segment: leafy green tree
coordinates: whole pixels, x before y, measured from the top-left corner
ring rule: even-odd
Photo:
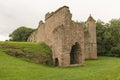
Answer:
[[[33,29],[22,26],[23,27],[18,28],[12,32],[9,36],[10,37],[10,41],[27,41],[28,38],[33,31]]]
[[[97,45],[98,51],[98,55],[109,55],[109,52],[111,48],[112,43],[111,45],[111,35],[110,31],[109,24],[105,24],[105,23],[99,20],[98,20],[96,24],[97,32]]]
[[[109,24],[110,24],[110,26],[112,38],[111,37],[113,44],[114,42],[113,46],[115,46],[120,43],[120,19],[112,19]]]
[[[104,55],[105,50],[103,46],[103,38],[104,40],[103,35],[105,31],[104,24],[105,23],[100,20],[99,19],[96,23],[96,27],[97,39],[97,47],[98,55]]]
[[[99,20],[99,22],[98,20],[96,24],[97,30],[97,39],[98,51],[98,55],[107,55],[120,57],[120,45],[117,44],[120,44],[120,19],[112,19],[110,22],[105,24],[105,23]]]

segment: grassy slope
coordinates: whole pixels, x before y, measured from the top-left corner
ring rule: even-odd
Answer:
[[[38,64],[36,64],[24,61],[8,55],[1,51],[0,52],[0,80],[120,80],[120,58],[104,57],[99,57],[98,60],[90,60],[86,61],[86,65],[83,67],[69,67],[65,68],[49,67]]]
[[[36,43],[32,43],[26,42],[28,43],[24,42],[0,42],[0,46],[3,45],[12,47],[25,48],[23,49],[29,52],[41,53],[42,55],[42,53],[45,54],[51,55],[51,50],[43,43],[38,43],[40,44]],[[6,49],[7,49],[7,48],[6,47]]]

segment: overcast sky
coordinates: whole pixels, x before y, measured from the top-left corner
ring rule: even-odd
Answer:
[[[120,0],[0,0],[0,40],[3,40],[8,39],[8,35],[17,28],[21,26],[26,26],[32,28],[37,28],[38,24],[39,21],[42,20],[44,21],[44,15],[48,12],[54,11],[60,7],[65,6],[63,5],[69,6],[71,12],[73,16],[72,19],[76,21],[86,21],[87,17],[88,19],[89,14],[93,14],[91,15],[97,20],[99,19],[105,22],[107,22],[112,19],[115,18],[120,18]]]

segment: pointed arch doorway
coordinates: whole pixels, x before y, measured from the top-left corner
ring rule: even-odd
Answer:
[[[75,45],[72,46],[70,54],[70,64],[79,64],[80,63],[80,59],[79,59],[81,55],[81,50],[80,46],[78,42],[76,42]]]

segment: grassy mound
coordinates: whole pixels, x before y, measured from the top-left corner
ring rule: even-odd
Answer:
[[[30,52],[40,53],[41,55],[41,53],[51,55],[52,52],[51,51],[48,46],[44,43],[37,43],[23,42],[0,42],[0,44],[3,48],[8,49],[6,48],[11,48],[16,49],[16,48],[20,49],[20,48]]]
[[[0,52],[0,80],[120,80],[120,58],[106,57],[99,57],[98,60],[87,60],[85,66],[83,67],[69,67],[65,68],[49,67],[38,64],[36,64],[28,62],[22,60],[8,55],[1,51]]]
[[[51,53],[52,55],[52,53],[49,47],[44,43],[38,43],[40,44],[36,43],[22,42],[0,42],[0,48],[6,53],[13,56],[21,58],[25,60],[31,61],[37,63],[47,64],[52,62]]]

